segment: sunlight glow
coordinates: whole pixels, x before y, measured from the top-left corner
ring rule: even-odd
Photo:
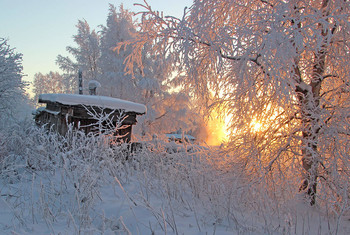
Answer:
[[[228,130],[230,118],[224,118],[226,119],[221,118],[218,112],[214,110],[213,110],[210,115],[211,116],[207,122],[207,134],[208,134],[207,138],[206,143],[211,146],[218,146],[228,140],[229,131]]]
[[[263,126],[259,121],[255,120],[254,119],[251,123],[251,129],[255,132],[257,132],[261,131],[261,130]]]

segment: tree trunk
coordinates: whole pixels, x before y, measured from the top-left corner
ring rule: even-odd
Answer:
[[[328,33],[332,33],[326,26],[319,23],[320,36],[323,37],[322,45],[319,50],[315,51],[314,56],[314,62],[312,76],[309,85],[306,85],[302,80],[300,71],[298,66],[295,67],[295,73],[299,79],[298,84],[296,89],[301,107],[302,123],[303,128],[302,135],[303,140],[302,155],[302,165],[305,171],[303,175],[303,182],[300,187],[300,191],[306,190],[311,206],[316,203],[317,182],[318,174],[318,168],[320,161],[320,154],[318,151],[318,137],[321,127],[322,129],[321,118],[320,95],[321,87],[325,70],[325,64],[328,44],[327,37]],[[321,7],[326,17],[329,14],[326,9],[330,0],[324,0]]]
[[[312,132],[312,128],[307,128],[307,130],[302,132],[303,138],[303,144],[302,155],[303,153],[302,161],[302,165],[305,171],[303,175],[303,182],[300,188],[301,191],[306,191],[310,205],[314,205],[316,202],[317,182],[318,174],[317,167],[318,169],[319,160],[317,146],[317,134]],[[309,121],[308,120],[309,124],[313,121]],[[314,125],[310,125],[310,127]]]
[[[299,94],[298,98],[301,106],[302,124],[303,129],[302,134],[303,141],[302,146],[302,165],[305,171],[303,183],[300,187],[301,191],[307,190],[307,194],[310,200],[310,204],[313,205],[316,203],[316,194],[318,173],[317,169],[320,163],[320,159],[318,149],[318,138],[319,132],[322,127],[320,119],[321,112],[320,101],[320,93],[323,76],[325,70],[326,44],[325,42],[324,45],[315,55],[315,62],[313,68],[313,72],[311,81],[309,85],[301,82],[297,88]]]
[[[301,107],[301,111],[302,119],[301,123],[303,128],[302,135],[302,165],[304,169],[303,178],[303,182],[300,187],[300,191],[306,191],[310,204],[310,205],[314,205],[316,202],[316,194],[318,173],[317,169],[319,164],[318,139],[318,134],[320,129],[319,124],[319,102],[316,102],[317,98],[317,94],[314,94],[311,89],[303,89],[303,90],[298,87],[297,89],[299,93],[299,99]]]
[[[300,77],[299,83],[296,90],[298,94],[298,98],[301,109],[301,116],[302,120],[301,123],[303,128],[302,135],[302,165],[305,171],[303,175],[303,182],[300,187],[300,191],[308,190],[307,191],[311,206],[316,203],[316,194],[318,173],[317,169],[320,163],[320,159],[318,149],[318,136],[322,126],[320,118],[321,118],[320,96],[321,86],[325,69],[326,47],[326,43],[325,41],[320,50],[315,53],[313,71],[312,77],[309,85],[305,84]],[[299,71],[297,66],[296,71]],[[300,75],[300,72],[295,74]]]

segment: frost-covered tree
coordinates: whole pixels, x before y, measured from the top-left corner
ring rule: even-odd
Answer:
[[[22,80],[22,69],[23,71],[22,62],[22,54],[15,52],[14,48],[10,48],[8,44],[8,40],[0,37],[0,120],[7,115],[11,115],[11,114],[15,109],[18,104],[21,103],[24,97],[24,89],[26,84]]]
[[[73,57],[58,55],[56,62],[61,70],[64,72],[65,82],[70,88],[70,93],[76,93],[78,90],[78,73],[80,69],[83,73],[83,84],[87,85],[89,80],[96,79],[100,71],[98,65],[98,61],[100,57],[100,40],[99,35],[94,31],[96,30],[91,30],[89,25],[86,20],[79,20],[76,26],[78,30],[77,34],[73,36],[74,41],[77,45],[77,47],[68,46],[66,49]]]
[[[138,101],[140,92],[137,87],[136,80],[130,75],[126,75],[124,61],[126,57],[126,54],[130,53],[130,48],[123,48],[118,51],[114,50],[116,43],[125,41],[135,37],[136,29],[132,17],[133,13],[123,8],[123,5],[121,5],[118,13],[114,5],[110,4],[109,11],[107,18],[106,26],[102,26],[101,35],[101,54],[100,65],[102,73],[99,80],[102,86],[101,91],[103,95],[134,101]]]
[[[180,92],[168,93],[170,92],[159,92],[146,103],[147,108],[147,112],[143,117],[138,118],[139,122],[138,126],[140,129],[135,130],[143,136],[145,135],[148,136],[154,134],[163,134],[168,133],[175,132],[181,129],[184,131],[194,130],[198,128],[198,122],[201,118],[200,116],[193,112],[193,107],[191,106],[191,102],[189,96]]]
[[[51,70],[48,74],[36,73],[34,76],[33,86],[34,100],[36,102],[38,102],[38,98],[40,94],[47,93],[65,93],[69,91],[69,87],[66,87],[65,81],[63,76],[57,72],[53,72]]]
[[[143,16],[142,31],[135,40],[124,42],[123,46],[132,46],[134,49],[127,59],[127,67],[130,72],[135,71],[135,64],[142,69],[142,47],[151,42],[159,46],[153,48],[159,54],[170,52],[176,55],[174,64],[186,74],[182,84],[192,91],[203,102],[214,93],[218,107],[231,116],[231,131],[230,142],[227,147],[232,153],[233,159],[242,159],[247,172],[262,177],[279,172],[279,179],[290,180],[297,178],[295,172],[299,169],[302,182],[299,189],[307,193],[311,204],[315,203],[316,195],[328,202],[338,203],[347,201],[349,194],[349,170],[350,122],[349,116],[350,60],[349,42],[350,26],[350,13],[349,2],[342,0],[291,0],[287,1],[275,0],[245,0],[231,1],[195,0],[192,6],[186,10],[183,18],[165,17],[155,11],[145,2]],[[316,194],[316,188],[323,189]],[[332,202],[331,197],[337,198]]]
[[[148,111],[141,122],[142,129],[141,133],[168,133],[177,131],[180,129],[188,131],[198,128],[195,124],[198,120],[199,116],[194,113],[189,94],[181,89],[173,89],[179,84],[173,83],[173,75],[176,71],[172,64],[172,55],[167,53],[159,54],[153,48],[159,45],[149,43],[145,45],[142,51],[142,59],[143,69],[135,68],[134,79],[137,79],[137,87],[139,88],[141,95],[138,101],[146,105]]]
[[[102,86],[100,94],[142,103],[147,106],[147,114],[139,119],[139,125],[140,129],[136,128],[136,131],[143,135],[147,133],[164,133],[181,128],[185,129],[189,126],[186,120],[189,114],[189,100],[184,94],[180,94],[176,92],[168,93],[171,88],[168,80],[173,70],[170,63],[171,57],[167,54],[156,54],[152,48],[158,46],[151,43],[146,45],[142,52],[143,70],[136,68],[133,74],[127,74],[125,68],[125,60],[130,53],[132,48],[128,46],[116,48],[117,43],[123,42],[134,39],[138,33],[137,30],[138,25],[133,19],[134,13],[124,9],[122,4],[119,8],[119,12],[111,3],[106,26],[102,26],[101,37],[101,52],[100,67],[102,72],[99,80]]]

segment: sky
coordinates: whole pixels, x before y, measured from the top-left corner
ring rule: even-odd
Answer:
[[[15,48],[16,52],[23,54],[23,70],[25,81],[32,81],[35,73],[41,72],[45,74],[51,71],[56,71],[60,72],[58,67],[55,62],[57,55],[68,55],[66,51],[67,46],[76,46],[73,41],[73,37],[77,32],[76,23],[80,20],[85,19],[89,24],[91,29],[97,29],[98,25],[105,24],[107,18],[109,3],[118,7],[121,3],[126,8],[134,12],[142,11],[142,8],[133,4],[136,3],[143,3],[143,0],[0,0],[0,37],[7,39],[11,48]],[[155,10],[163,11],[165,15],[181,16],[185,7],[191,5],[192,0],[178,0],[174,1],[162,0],[147,0],[148,4]]]

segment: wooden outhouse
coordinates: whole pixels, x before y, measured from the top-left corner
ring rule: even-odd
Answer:
[[[146,113],[146,108],[144,105],[128,101],[110,97],[90,95],[62,94],[41,94],[39,97],[39,103],[46,103],[46,107],[39,108],[35,113],[35,120],[38,125],[42,125],[46,124],[48,127],[64,136],[68,129],[68,125],[72,124],[74,128],[78,128],[86,133],[101,131],[101,125],[106,124],[100,122],[105,122],[107,121],[102,119],[108,115],[108,121],[116,127],[120,127],[115,129],[115,136],[119,136],[117,140],[121,142],[130,142],[131,138],[132,126],[136,124],[138,115],[142,115]]]

